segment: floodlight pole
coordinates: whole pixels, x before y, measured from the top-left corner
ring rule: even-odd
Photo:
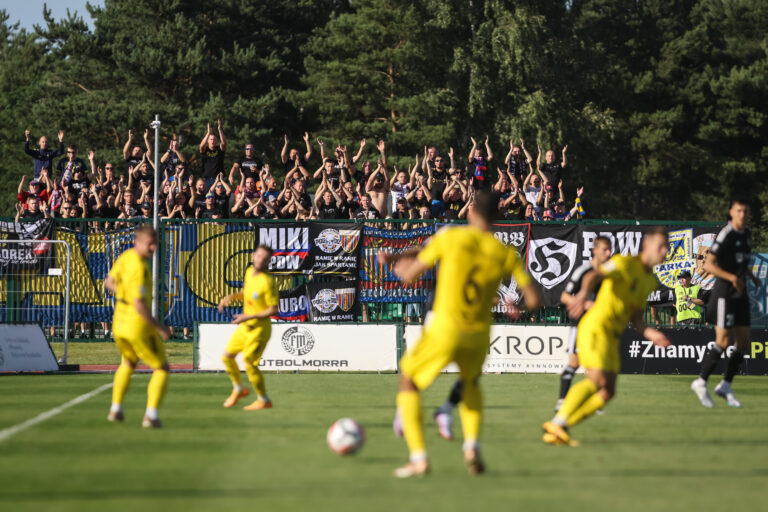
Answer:
[[[159,217],[158,198],[159,194],[160,178],[159,146],[160,132],[160,128],[161,124],[159,114],[155,114],[155,119],[149,126],[155,130],[154,166],[153,211],[153,226],[159,237]],[[152,295],[152,314],[154,318],[159,318],[159,288],[158,284],[159,276],[159,250],[154,251],[152,263],[152,276],[153,280]],[[158,239],[158,245],[163,242]]]

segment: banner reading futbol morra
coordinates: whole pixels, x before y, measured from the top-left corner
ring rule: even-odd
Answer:
[[[44,272],[52,265],[54,257],[53,245],[45,242],[51,238],[53,227],[53,219],[42,219],[31,222],[17,222],[0,221],[0,273],[7,271],[16,271],[20,269],[34,269]]]
[[[531,241],[528,246],[528,269],[542,288],[545,306],[558,306],[560,296],[572,272],[583,263],[591,259],[591,250],[597,237],[604,236],[611,240],[613,254],[636,255],[640,252],[643,234],[653,226],[647,225],[609,225],[601,226],[579,225],[574,226],[558,224],[548,225],[532,225]],[[660,283],[660,289],[675,287],[679,273],[684,270],[691,271],[693,284],[701,285],[703,289],[710,290],[714,283],[714,277],[703,270],[703,261],[720,228],[674,226],[669,228],[669,250],[665,262],[655,268],[654,272]]]

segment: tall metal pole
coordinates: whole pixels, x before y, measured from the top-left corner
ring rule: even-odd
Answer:
[[[155,130],[155,135],[154,164],[155,168],[153,194],[153,226],[159,236],[159,214],[158,201],[160,181],[159,142],[161,121],[157,113],[155,119],[149,126]],[[153,287],[152,292],[152,313],[155,318],[159,317],[159,299],[158,295],[159,289],[159,250],[156,250],[153,255],[152,268]]]

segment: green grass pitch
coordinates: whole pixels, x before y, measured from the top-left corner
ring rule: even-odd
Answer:
[[[125,406],[127,422],[115,425],[105,420],[111,396],[108,390],[0,443],[0,501],[3,510],[165,510],[260,510],[408,511],[539,510],[645,511],[652,510],[765,510],[768,475],[768,398],[765,377],[738,377],[734,387],[745,409],[729,409],[719,397],[713,410],[702,409],[689,389],[690,376],[620,376],[617,397],[602,416],[591,418],[571,432],[582,446],[571,448],[544,445],[540,439],[540,423],[551,417],[558,381],[555,375],[488,375],[483,377],[486,410],[482,445],[489,470],[486,475],[471,478],[462,465],[460,441],[447,442],[439,438],[430,411],[443,400],[454,378],[443,375],[425,395],[427,439],[433,473],[422,479],[397,481],[390,472],[406,460],[405,443],[391,432],[396,376],[363,374],[267,374],[267,386],[276,408],[252,413],[220,407],[230,388],[225,374],[173,374],[161,414],[166,428],[155,432],[140,429],[148,375],[135,375]],[[0,430],[15,425],[110,381],[112,375],[0,376]],[[360,454],[342,458],[328,451],[324,437],[331,422],[346,415],[363,423],[369,439]]]

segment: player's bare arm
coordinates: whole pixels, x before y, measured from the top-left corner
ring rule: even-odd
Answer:
[[[589,294],[595,290],[605,277],[599,270],[590,270],[583,278],[581,290],[569,299],[569,304],[566,304],[568,314],[573,318],[579,318],[587,310],[587,299]]]
[[[104,282],[104,287],[112,293],[116,293],[117,288],[117,284],[115,279],[111,276],[107,276],[107,277]]]
[[[243,292],[242,291],[227,295],[221,299],[217,307],[219,312],[222,313],[224,312],[224,308],[230,305],[233,300],[237,300],[242,301],[244,297]]]
[[[382,251],[378,253],[378,260],[380,265],[390,263],[395,265],[394,272],[405,284],[411,283],[417,279],[428,267],[418,260],[416,257],[421,249],[421,247],[415,247],[396,254]]]
[[[654,344],[663,347],[669,346],[671,341],[660,331],[654,328],[648,327],[643,318],[643,314],[642,310],[637,310],[633,315],[631,322],[635,330],[639,333],[646,339],[650,341]]]
[[[238,324],[252,320],[257,319],[266,319],[270,317],[278,314],[278,306],[271,306],[257,313],[251,315],[239,314],[235,314],[231,323],[234,324]]]

